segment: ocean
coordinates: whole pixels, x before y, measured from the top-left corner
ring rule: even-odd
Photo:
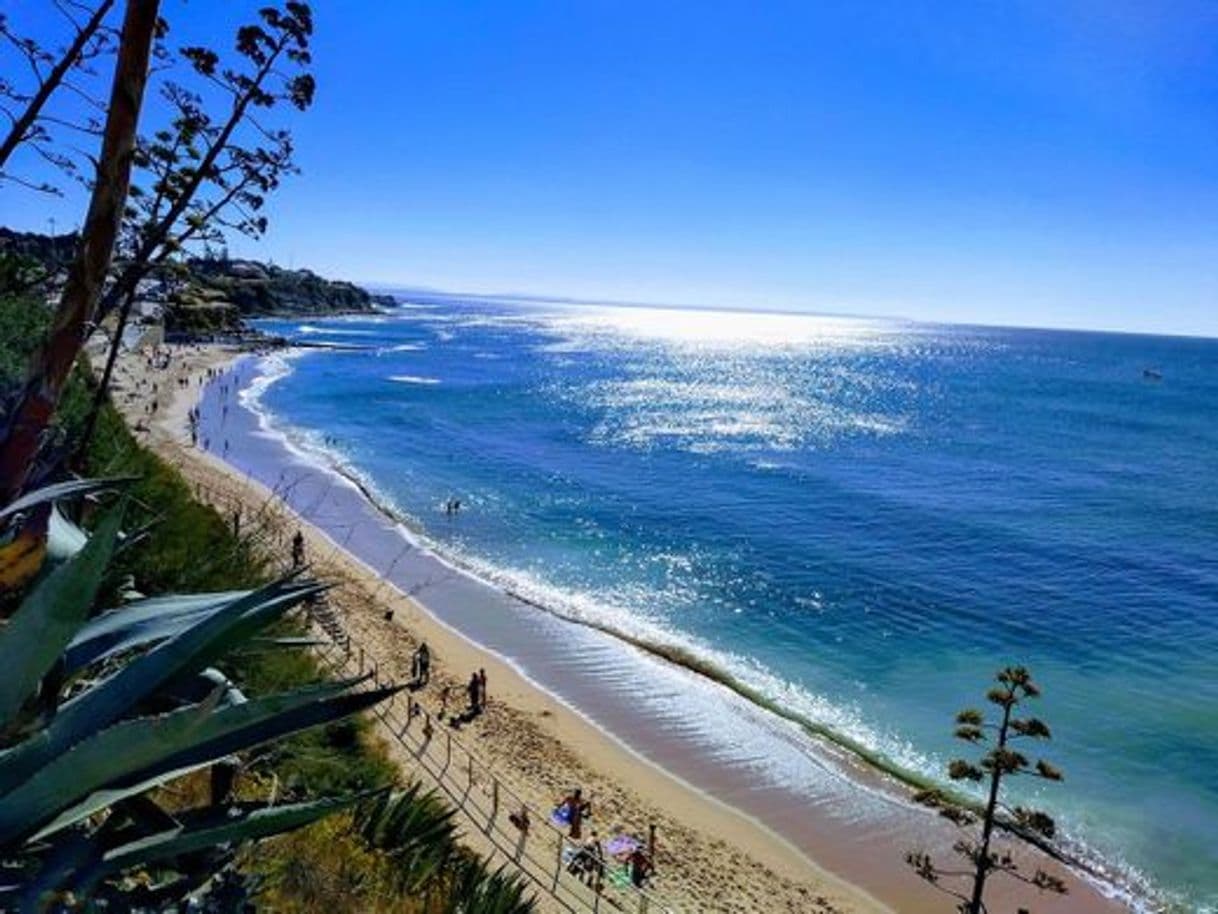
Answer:
[[[555,613],[679,654],[909,771],[942,779],[947,761],[969,748],[951,739],[955,710],[980,705],[993,673],[1008,662],[1029,666],[1044,693],[1035,710],[1054,731],[1042,753],[1066,772],[1064,784],[1017,784],[1014,797],[1042,804],[1084,854],[1120,868],[1131,881],[1190,910],[1218,910],[1218,340],[937,325],[841,317],[553,303],[411,293],[385,315],[258,322],[262,330],[324,347],[269,357],[249,400],[298,444],[361,480],[383,506],[454,564]]]

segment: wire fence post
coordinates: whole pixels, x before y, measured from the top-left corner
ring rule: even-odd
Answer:
[[[488,829],[497,817],[499,806],[499,783],[498,778],[493,776],[492,783],[492,803],[490,819]]]
[[[557,846],[556,862],[553,880],[553,887],[552,891],[556,892],[558,885],[562,867],[563,845],[563,838],[561,832],[556,832]]]

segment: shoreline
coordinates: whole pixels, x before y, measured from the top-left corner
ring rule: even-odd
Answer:
[[[326,561],[356,564],[374,598],[360,613],[346,613],[353,633],[363,627],[359,640],[387,640],[379,615],[382,606],[409,606],[409,623],[393,622],[390,639],[421,632],[441,658],[464,655],[493,670],[492,701],[498,697],[498,683],[509,682],[516,710],[532,710],[541,699],[544,735],[557,742],[559,753],[575,751],[581,762],[601,774],[608,768],[607,791],[641,791],[646,809],[675,810],[674,824],[684,850],[707,842],[713,851],[699,858],[704,873],[734,870],[743,878],[736,887],[746,897],[732,897],[732,886],[717,886],[714,897],[726,907],[710,907],[699,892],[686,901],[698,910],[810,910],[931,912],[943,909],[944,896],[921,884],[900,862],[907,841],[939,830],[939,819],[919,809],[905,810],[903,829],[871,822],[842,821],[841,811],[829,808],[828,799],[840,800],[844,794],[817,798],[796,817],[816,822],[788,822],[790,796],[744,797],[755,802],[744,804],[706,788],[706,778],[690,780],[659,752],[640,752],[637,740],[586,708],[581,701],[571,702],[521,667],[520,658],[497,648],[456,622],[411,597],[433,585],[424,579],[418,587],[403,587],[399,581],[385,582],[401,555],[380,575],[373,560],[306,519],[300,526],[309,528],[310,555],[320,554],[315,544],[331,551]],[[256,467],[238,467],[184,445],[185,413],[193,404],[194,387],[172,390],[173,404],[154,418],[150,444],[198,486],[202,476],[221,475],[248,504],[266,505],[276,498],[290,505],[291,497],[257,480]],[[1043,911],[1126,911],[1125,906],[1101,897],[1094,887],[1071,875],[1072,894],[1063,899],[1030,895],[1028,901]],[[895,799],[884,778],[845,757],[817,761],[852,777],[854,793],[890,793],[881,804],[887,812]],[[679,861],[666,859],[662,849],[660,891],[676,900],[683,896],[667,878]],[[206,350],[201,358],[210,366],[231,365],[240,355]],[[712,699],[725,703],[730,686],[707,681]],[[330,479],[315,506],[324,514]],[[493,743],[479,737],[474,745],[493,753]],[[680,835],[684,822],[704,834]],[[343,475],[342,480],[358,492],[359,484]],[[390,658],[396,645],[381,644]],[[677,667],[671,658],[652,660]],[[210,385],[203,392],[205,416]],[[330,466],[321,471],[332,476],[339,471]],[[241,438],[233,459],[241,460]],[[735,848],[721,840],[730,833]],[[358,497],[368,503],[368,493],[359,490]],[[238,428],[237,435],[260,430]],[[407,654],[400,641],[396,653]],[[383,511],[373,500],[371,510]],[[867,797],[852,796],[855,804]]]

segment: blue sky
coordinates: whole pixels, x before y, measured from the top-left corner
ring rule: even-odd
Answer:
[[[1057,3],[509,2],[331,2],[316,2],[318,104],[293,122],[303,170],[273,201],[271,234],[260,246],[234,245],[235,251],[364,281],[468,291],[531,293],[585,298],[898,315],[935,320],[1218,334],[1218,6],[1206,3]],[[220,29],[215,3],[165,1],[183,41]],[[47,202],[5,190],[2,221],[45,228]],[[227,2],[223,16],[256,4]]]

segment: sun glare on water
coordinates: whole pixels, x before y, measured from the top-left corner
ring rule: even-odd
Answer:
[[[719,347],[756,346],[790,347],[867,345],[894,332],[896,325],[890,320],[807,314],[691,309],[671,307],[587,306],[568,309],[557,322],[567,331],[618,334],[680,345]]]

